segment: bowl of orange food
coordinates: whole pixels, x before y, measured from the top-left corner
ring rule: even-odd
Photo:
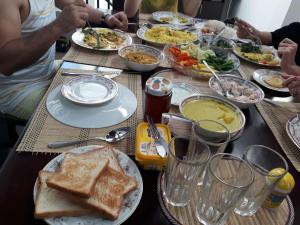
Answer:
[[[134,45],[125,46],[120,49],[119,48],[118,54],[124,61],[124,62],[128,68],[136,71],[145,72],[153,70],[158,67],[160,63],[164,58],[164,54],[159,50],[153,47],[139,44],[132,44]]]

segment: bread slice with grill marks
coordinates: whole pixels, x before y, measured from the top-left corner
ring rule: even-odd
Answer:
[[[71,193],[80,197],[89,197],[94,187],[96,182],[102,171],[108,166],[109,160],[105,159],[100,161],[97,157],[94,157],[94,152],[87,152],[83,158],[82,154],[66,153],[64,159],[58,172],[54,172],[51,177],[48,178],[46,182],[49,187],[63,191]]]

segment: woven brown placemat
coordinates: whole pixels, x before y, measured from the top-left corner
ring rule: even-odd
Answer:
[[[225,224],[228,225],[292,225],[294,220],[294,209],[291,201],[288,196],[278,208],[274,210],[270,210],[262,208],[258,210],[256,214],[250,217],[243,217],[238,215],[234,213],[229,217]],[[200,225],[195,215],[195,211],[197,202],[199,198],[199,193],[194,191],[190,202],[187,206],[183,207],[174,207],[169,204],[165,202],[161,189],[161,184],[162,172],[158,178],[157,188],[157,192],[161,208],[164,214],[169,220],[172,224],[177,225]]]
[[[18,152],[54,153],[61,153],[70,150],[76,146],[67,147],[55,149],[51,149],[47,147],[47,143],[62,140],[83,140],[90,137],[101,136],[105,136],[110,131],[118,127],[129,126],[132,128],[130,134],[124,139],[112,145],[119,150],[128,154],[134,154],[135,150],[135,129],[138,123],[142,121],[143,116],[142,101],[142,96],[141,75],[124,73],[114,79],[115,81],[124,85],[130,89],[134,93],[137,98],[137,110],[129,119],[119,124],[107,128],[95,129],[83,129],[71,127],[63,124],[55,120],[48,112],[46,108],[46,102],[47,96],[53,89],[61,84],[66,80],[71,79],[70,77],[61,76],[61,70],[59,70],[52,82],[47,92],[41,101],[21,141],[16,150]],[[77,146],[77,147],[92,144],[102,144],[97,141],[90,141]]]
[[[290,139],[286,131],[286,124],[289,119],[295,116],[296,112],[300,112],[300,103],[294,103],[276,102],[277,106],[272,105],[266,102],[263,102],[256,105],[260,113],[270,128],[274,135],[276,139],[287,156],[296,169],[296,170],[300,172],[300,150]]]

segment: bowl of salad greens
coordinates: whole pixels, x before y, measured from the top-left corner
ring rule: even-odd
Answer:
[[[210,78],[212,75],[210,71],[206,67],[203,63],[203,59],[209,64],[212,69],[219,73],[230,73],[238,68],[240,64],[239,60],[234,54],[230,53],[225,56],[220,56],[216,55],[214,51],[210,49],[206,48],[202,48],[199,44],[191,43],[180,45],[167,45],[164,49],[164,53],[168,61],[172,67],[181,72],[187,75],[200,78]]]
[[[201,47],[204,48],[209,48],[213,50],[217,56],[225,57],[226,56],[230,53],[231,53],[235,44],[232,40],[227,39],[223,37],[218,37],[217,39],[213,39],[215,38],[215,35],[201,35],[198,37]]]

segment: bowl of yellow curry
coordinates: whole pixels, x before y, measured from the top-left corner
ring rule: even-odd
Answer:
[[[124,62],[128,68],[136,71],[145,72],[150,71],[156,68],[164,58],[164,54],[159,50],[153,47],[148,46],[139,44],[132,44],[134,45],[125,46],[120,49],[119,48],[118,54],[124,61]]]
[[[246,120],[244,115],[242,111],[238,107],[226,100],[218,97],[206,95],[194,95],[183,99],[179,106],[180,113],[186,118],[192,121],[211,120],[216,121],[220,123],[226,127],[229,131],[232,138],[236,137],[238,135],[242,132],[245,125]],[[218,128],[216,126],[215,132],[218,132]],[[214,130],[214,127],[209,129]]]

